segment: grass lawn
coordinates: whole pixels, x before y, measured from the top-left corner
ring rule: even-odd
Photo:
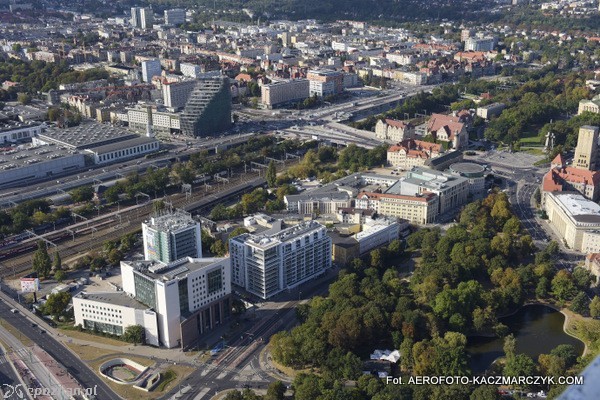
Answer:
[[[87,362],[91,369],[99,376],[120,396],[125,399],[155,399],[161,397],[169,390],[195,370],[192,367],[179,365],[171,365],[165,370],[158,370],[161,374],[161,384],[151,392],[147,393],[135,388],[131,385],[121,385],[102,377],[99,372],[99,368],[101,364],[113,358],[120,357],[127,358],[140,364],[149,367],[154,367],[156,362],[145,357],[113,352],[109,350],[101,349],[90,346],[75,344],[72,343],[67,345],[76,353],[80,356],[82,360]]]
[[[122,341],[108,337],[105,337],[101,335],[97,335],[83,331],[81,332],[75,329],[69,329],[59,328],[60,333],[72,338],[77,339],[106,344],[116,346],[125,347],[129,347],[133,345]]]
[[[546,154],[543,149],[542,147],[521,147],[521,151],[534,155],[544,156]]]
[[[275,368],[280,371],[287,376],[292,379],[294,379],[296,375],[303,372],[308,373],[314,373],[319,374],[315,371],[312,371],[309,369],[296,370],[295,368],[287,367],[275,361],[271,355],[271,361],[270,361]],[[264,347],[259,357],[263,357],[263,353],[268,352],[270,355],[270,344]]]
[[[562,310],[568,317],[568,322],[566,328],[567,333],[571,334],[584,342],[587,347],[586,357],[596,357],[600,352],[600,320],[584,317],[567,309]]]

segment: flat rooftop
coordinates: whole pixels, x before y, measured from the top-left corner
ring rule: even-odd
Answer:
[[[35,122],[31,121],[25,122],[16,121],[12,120],[7,120],[9,121],[4,121],[0,122],[0,132],[10,132],[10,131],[29,127],[34,126],[39,126],[42,124],[39,122]]]
[[[149,221],[145,222],[148,226],[156,230],[161,231],[175,231],[198,224],[191,216],[190,214],[178,211],[176,212],[170,213],[153,217]]]
[[[140,136],[123,129],[112,125],[91,122],[89,123],[84,123],[78,126],[64,129],[60,129],[52,127],[38,137],[40,140],[55,143],[66,147],[78,149],[85,149],[97,147],[138,137]]]
[[[81,292],[74,297],[78,298],[100,302],[109,304],[114,305],[127,307],[144,310],[150,308],[143,304],[126,294],[125,292],[120,291],[118,292],[94,292],[96,293]]]
[[[118,150],[125,149],[137,146],[156,142],[157,140],[155,138],[147,137],[136,137],[124,140],[95,147],[88,150],[95,153],[100,154],[109,153]]]
[[[592,223],[596,222],[600,224],[600,205],[599,205],[577,193],[559,193],[557,194],[552,194],[567,213],[571,215],[577,222]]]
[[[63,148],[54,144],[49,145],[25,147],[21,146],[10,148],[12,150],[0,152],[0,170],[6,170],[48,161],[59,158],[79,154],[77,151]]]
[[[152,279],[168,281],[178,278],[183,278],[192,272],[207,268],[225,259],[226,258],[193,258],[190,257],[167,264],[154,260],[127,261],[126,264],[131,266],[137,271]]]
[[[260,248],[266,249],[276,244],[290,240],[291,240],[308,232],[324,227],[324,226],[313,220],[309,221],[306,221],[290,227],[285,228],[282,224],[274,224],[272,228],[260,234],[247,234],[241,235],[233,239],[242,242],[246,242]]]

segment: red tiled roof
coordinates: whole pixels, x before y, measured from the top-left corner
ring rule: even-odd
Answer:
[[[453,137],[455,132],[459,132],[463,130],[465,123],[459,122],[459,118],[453,116],[441,114],[432,114],[432,115],[428,122],[427,127],[427,132],[436,132],[443,128],[448,132],[450,132],[449,139]]]
[[[407,139],[395,145],[393,145],[388,148],[388,152],[396,152],[402,150],[402,149],[408,152],[413,151],[425,151],[435,153],[439,153],[441,150],[441,145],[435,143],[417,140],[411,139]]]
[[[412,127],[412,126],[409,122],[408,124],[402,121],[400,121],[392,119],[385,119],[385,123],[391,126],[398,128],[405,129],[408,127]]]
[[[542,187],[544,191],[562,191],[563,187],[562,182],[582,184],[593,186],[600,185],[600,171],[591,171],[584,169],[572,167],[567,167],[565,168],[555,168],[550,170],[544,177],[543,183]]]
[[[243,81],[247,82],[252,80],[252,78],[249,74],[241,73],[235,77],[236,82],[237,81]]]
[[[556,165],[565,165],[565,162],[563,157],[561,153],[560,153],[552,160],[551,164]]]

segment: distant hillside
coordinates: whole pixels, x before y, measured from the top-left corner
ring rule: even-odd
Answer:
[[[249,9],[267,15],[272,19],[277,18],[301,19],[310,18],[322,20],[353,19],[371,21],[376,20],[403,21],[430,18],[445,18],[452,19],[464,17],[468,13],[473,13],[485,6],[486,1],[436,0],[427,1],[419,0],[170,0],[147,0],[151,3],[161,5],[166,3],[177,4],[184,6],[193,4],[211,8],[216,7],[222,9]]]

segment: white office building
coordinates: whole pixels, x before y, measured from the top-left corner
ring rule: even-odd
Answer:
[[[270,230],[257,234],[244,234],[231,239],[229,246],[232,272],[232,282],[263,299],[267,299],[282,291],[296,287],[323,273],[332,266],[332,240],[326,233],[326,227],[314,221],[307,221],[294,226],[282,229],[282,224],[275,224]]]
[[[394,218],[379,217],[378,219],[366,218],[361,232],[357,233],[354,237],[359,245],[359,254],[365,254],[371,250],[390,243],[390,242],[399,238],[400,232],[400,223]]]
[[[165,24],[175,26],[185,23],[186,13],[187,12],[183,9],[170,9],[164,11],[164,16]]]
[[[186,349],[197,344],[203,334],[223,324],[230,314],[231,304],[230,298],[231,290],[231,283],[229,258],[185,258],[168,264],[157,261],[146,261],[121,262],[121,268],[123,291],[130,296],[155,311],[157,318],[159,344],[168,348],[179,347]]]
[[[89,293],[81,292],[73,297],[73,304],[75,325],[87,330],[96,331],[121,336],[129,326],[140,325],[144,327],[145,344],[159,346],[159,338],[157,313],[149,307],[132,298],[123,292]]]
[[[157,260],[167,263],[175,261],[187,257],[198,258],[202,257],[201,238],[201,230],[200,223],[194,220],[191,215],[183,211],[176,210],[176,211],[154,217],[142,224],[142,229],[144,244],[144,258],[147,260]]]
[[[162,72],[161,67],[160,61],[157,59],[153,59],[142,61],[142,78],[144,82],[151,83],[153,76],[160,76]]]

